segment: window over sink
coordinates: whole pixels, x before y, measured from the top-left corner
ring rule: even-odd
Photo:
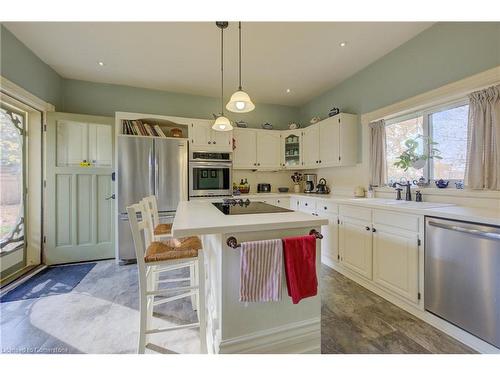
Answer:
[[[449,104],[431,108],[386,120],[386,153],[387,179],[389,184],[404,179],[409,181],[423,177],[432,181],[442,179],[454,181],[464,180],[466,162],[468,115],[469,106],[467,100],[463,99]],[[440,151],[435,154],[439,157],[428,158],[422,168],[410,166],[406,171],[394,165],[400,155],[406,149],[405,142],[409,139],[417,140],[418,144],[415,153],[428,156],[432,147]]]

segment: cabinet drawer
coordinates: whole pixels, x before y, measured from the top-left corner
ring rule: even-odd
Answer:
[[[285,197],[283,198],[276,198],[275,201],[275,205],[281,207],[285,208],[289,208],[291,204],[290,198]]]
[[[380,224],[399,228],[407,230],[413,232],[419,232],[419,220],[418,216],[398,213],[391,212],[383,210],[373,210],[373,221],[374,225]]]
[[[316,203],[316,210],[318,214],[325,213],[332,213],[337,214],[338,212],[338,206],[337,204],[330,201],[324,200],[326,201],[321,200],[317,200]]]
[[[316,202],[314,199],[300,198],[299,201],[299,210],[302,211],[310,212],[314,212],[316,207]]]
[[[371,217],[372,211],[371,209],[353,206],[345,205],[340,205],[339,208],[339,215],[355,218],[357,219],[366,221],[371,222],[372,218]]]

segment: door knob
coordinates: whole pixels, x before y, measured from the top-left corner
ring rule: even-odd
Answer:
[[[113,194],[110,196],[105,198],[105,200],[108,200],[113,199],[114,201],[115,197],[115,194]]]

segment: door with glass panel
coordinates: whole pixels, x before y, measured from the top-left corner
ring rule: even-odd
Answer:
[[[114,223],[113,216],[114,198],[112,181],[113,153],[112,118],[56,113],[50,113],[48,117],[47,136],[47,160],[46,195],[47,199],[45,264],[54,264],[114,258]]]
[[[2,102],[0,110],[0,228],[0,245],[1,279],[4,279],[26,267],[25,215],[26,206],[26,113],[8,105]]]

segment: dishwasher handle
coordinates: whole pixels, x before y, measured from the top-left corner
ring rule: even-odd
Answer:
[[[444,229],[450,230],[473,235],[489,239],[496,240],[500,240],[500,233],[491,232],[474,229],[467,228],[456,225],[446,224],[430,221],[427,223],[431,226],[438,227]]]

